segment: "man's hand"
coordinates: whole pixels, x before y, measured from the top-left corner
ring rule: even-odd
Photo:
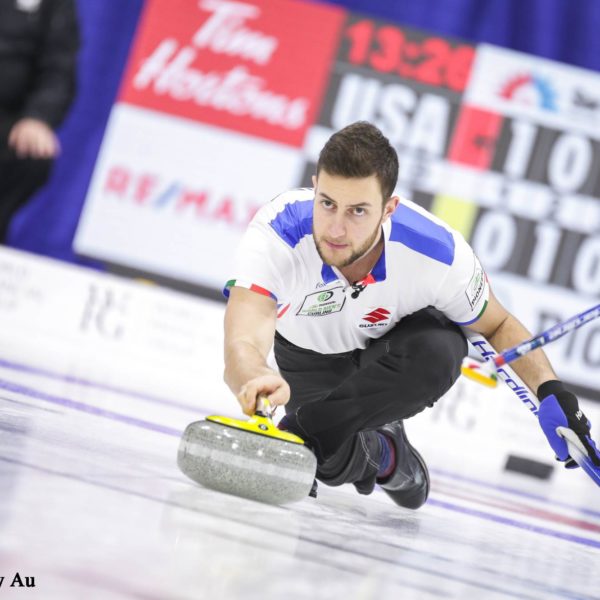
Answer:
[[[590,431],[591,425],[579,407],[577,399],[574,394],[566,390],[561,382],[556,380],[544,382],[538,389],[538,397],[541,402],[538,414],[540,425],[558,459],[564,462],[567,468],[577,467],[577,463],[570,457],[566,441],[556,432],[557,427],[563,427],[571,429],[577,436],[595,468],[600,474],[600,452],[591,437]]]
[[[266,395],[273,406],[284,405],[289,401],[290,395],[290,389],[288,384],[283,378],[278,375],[263,375],[250,380],[243,385],[238,394],[237,398],[245,414],[250,416],[254,414],[257,400],[260,395]]]
[[[15,152],[19,158],[25,158],[48,159],[54,158],[60,153],[60,145],[57,137],[53,131],[47,124],[40,120],[29,118],[23,118],[14,125],[9,133],[8,144]]]

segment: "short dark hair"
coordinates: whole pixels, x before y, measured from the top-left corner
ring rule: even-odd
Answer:
[[[384,201],[391,197],[397,182],[399,167],[397,153],[388,140],[377,127],[366,121],[359,121],[345,127],[332,135],[322,149],[320,153],[317,165],[317,177],[322,169],[329,174],[350,178],[362,178],[376,175],[381,188]]]

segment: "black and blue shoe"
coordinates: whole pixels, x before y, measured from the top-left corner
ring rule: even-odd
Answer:
[[[428,471],[425,461],[419,453],[408,441],[402,421],[395,421],[376,430],[390,439],[394,445],[395,453],[395,467],[390,475],[384,479],[378,479],[377,482],[396,504],[405,508],[416,509],[422,506],[427,500],[430,487],[430,480]]]

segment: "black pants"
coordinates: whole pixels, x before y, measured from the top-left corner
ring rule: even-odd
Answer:
[[[48,159],[18,158],[8,146],[8,135],[14,121],[6,119],[0,114],[0,244],[5,244],[10,223],[14,215],[29,199],[36,191],[44,185],[49,178],[53,161]]]
[[[291,387],[291,400],[286,406],[286,422],[290,430],[300,435],[315,452],[318,462],[317,478],[331,486],[352,481],[361,493],[370,493],[374,487],[378,465],[379,440],[375,430],[390,422],[411,417],[434,404],[452,385],[459,376],[461,363],[467,352],[467,343],[460,329],[435,309],[427,308],[406,317],[381,338],[371,341],[366,349],[339,354],[321,354],[295,346],[279,334],[275,336],[274,353],[280,372]]]

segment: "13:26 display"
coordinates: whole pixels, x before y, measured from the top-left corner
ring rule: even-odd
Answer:
[[[438,87],[442,86],[459,93],[465,90],[475,52],[474,48],[468,45],[459,45],[454,47],[444,38],[432,36],[421,39],[410,39],[402,29],[388,25],[377,26],[372,20],[362,20],[348,26],[344,34],[349,41],[347,60],[354,65],[364,65],[382,73],[395,73],[401,77],[418,81],[422,83]]]

